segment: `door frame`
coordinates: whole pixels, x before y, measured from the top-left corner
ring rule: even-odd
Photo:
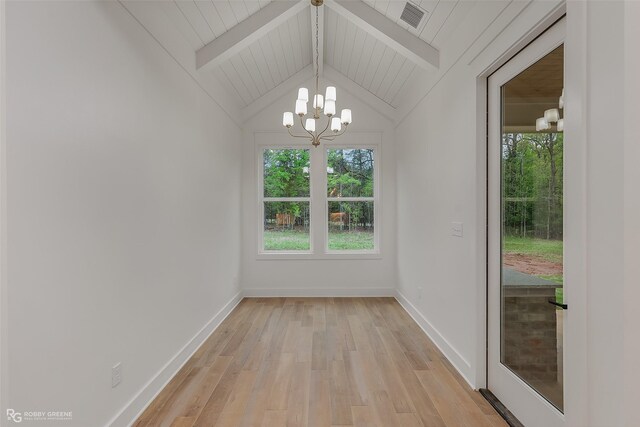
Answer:
[[[477,255],[476,274],[478,278],[476,292],[476,337],[475,355],[478,363],[474,378],[477,389],[486,388],[487,384],[488,344],[488,319],[487,315],[488,289],[488,263],[487,259],[488,247],[488,151],[488,78],[512,58],[536,39],[555,23],[566,15],[566,4],[562,3],[543,18],[511,46],[500,54],[483,70],[476,76],[476,214],[478,218],[478,225],[476,233],[476,251]]]
[[[487,297],[487,222],[488,218],[487,149],[488,77],[565,15],[567,22],[567,32],[565,42],[565,76],[572,76],[565,80],[565,138],[576,141],[586,141],[587,135],[586,123],[587,59],[586,5],[581,2],[563,2],[549,12],[511,45],[488,60],[476,77],[476,212],[478,226],[476,230],[476,293],[475,358],[477,362],[474,380],[476,389],[487,388]],[[587,323],[585,282],[587,275],[586,264],[586,203],[587,199],[585,181],[587,152],[585,143],[565,146],[564,184],[566,205],[564,209],[565,235],[570,236],[573,242],[568,252],[566,243],[564,260],[566,301],[572,309],[565,311],[564,325],[565,329],[564,358],[573,362],[565,367],[565,396],[564,411],[567,426],[586,425],[588,417],[587,380],[587,365],[586,360],[587,344],[586,329]]]
[[[560,19],[488,78],[488,150],[488,168],[487,265],[487,277],[493,280],[487,282],[487,317],[488,321],[487,360],[487,389],[497,396],[508,409],[526,425],[531,425],[535,422],[539,422],[541,426],[551,426],[560,427],[565,425],[565,413],[554,406],[544,395],[533,388],[528,381],[501,362],[502,334],[502,281],[502,270],[497,258],[501,245],[502,237],[502,209],[500,149],[497,145],[501,134],[502,103],[499,92],[501,87],[536,63],[565,42],[566,28],[566,19]]]

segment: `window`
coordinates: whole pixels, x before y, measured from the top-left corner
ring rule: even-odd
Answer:
[[[311,201],[310,182],[310,153],[308,149],[263,149],[263,183],[262,200],[263,218],[262,251],[294,252],[311,250],[310,227],[310,205]]]
[[[258,211],[259,232],[257,243],[260,258],[293,258],[312,259],[353,257],[358,258],[379,257],[379,190],[377,145],[367,145],[368,141],[344,146],[328,144],[319,148],[271,145],[260,145],[257,150],[259,186]],[[277,138],[268,135],[265,140]]]
[[[374,228],[375,204],[374,148],[329,148],[327,152],[327,206],[328,210],[327,247],[328,251],[372,251],[376,249]]]

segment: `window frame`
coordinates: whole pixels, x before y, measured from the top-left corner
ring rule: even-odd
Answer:
[[[324,253],[332,255],[380,255],[380,233],[378,229],[379,199],[380,188],[379,157],[379,146],[376,144],[355,144],[326,144],[323,148],[323,178],[322,182],[323,186],[324,212]],[[369,149],[373,150],[374,156],[374,164],[373,177],[374,181],[372,197],[330,197],[327,195],[328,181],[327,175],[328,161],[328,150],[354,150],[363,149]],[[328,215],[329,207],[329,203],[334,201],[353,202],[373,202],[374,210],[374,222],[373,226],[374,236],[374,248],[371,250],[333,250],[329,249],[329,219]]]
[[[313,181],[312,176],[313,170],[311,157],[312,153],[311,149],[306,147],[293,144],[281,145],[275,145],[269,144],[259,146],[257,160],[259,169],[258,174],[258,184],[259,216],[258,253],[261,255],[308,255],[313,254],[314,243],[313,232],[313,226],[314,222],[313,215]],[[309,250],[266,250],[264,247],[264,224],[265,202],[309,202]],[[305,150],[309,151],[309,196],[293,197],[265,197],[264,192],[264,152],[267,150]]]
[[[349,135],[344,135],[344,143],[323,142],[316,148],[306,142],[279,142],[290,139],[290,135],[279,132],[256,132],[254,136],[255,186],[256,196],[254,196],[256,217],[255,259],[264,261],[277,260],[367,260],[382,259],[382,193],[381,189],[382,169],[382,132],[353,132]],[[374,250],[360,251],[328,251],[328,211],[327,178],[327,149],[374,149]],[[264,204],[265,200],[264,189],[263,151],[267,149],[310,149],[310,194],[308,198],[285,198],[271,201],[309,201],[310,241],[310,251],[264,251]],[[372,138],[378,142],[372,143]]]

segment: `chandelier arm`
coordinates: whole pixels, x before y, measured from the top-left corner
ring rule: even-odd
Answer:
[[[322,135],[326,132],[329,127],[331,121],[331,117],[328,118],[327,124],[323,130],[317,136],[318,139],[322,139]]]
[[[290,136],[297,138],[304,138],[308,139],[309,138],[308,135],[296,135],[291,132],[291,128],[289,127],[287,127],[288,132]]]
[[[305,126],[303,121],[303,117],[301,115],[300,118],[300,122],[303,129],[308,133],[312,140],[315,139],[315,135],[311,131],[307,130]]]
[[[330,135],[326,136],[322,136],[321,139],[328,140],[332,140],[339,136],[343,135],[347,130],[347,125],[345,125],[343,130],[337,133]]]

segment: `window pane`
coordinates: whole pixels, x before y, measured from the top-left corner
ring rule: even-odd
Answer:
[[[328,184],[327,193],[329,197],[373,197],[374,193],[374,149],[329,149],[327,152],[327,182]]]
[[[309,215],[309,202],[264,202],[264,232],[263,239],[265,251],[306,251],[310,250]]]
[[[310,194],[309,167],[310,165],[308,149],[266,149],[263,154],[264,176],[264,197],[308,197]]]
[[[329,250],[354,250],[358,251],[371,250],[375,249],[374,236],[374,202],[370,201],[360,202],[349,202],[329,201],[328,219],[329,223],[328,232],[328,246]]]

